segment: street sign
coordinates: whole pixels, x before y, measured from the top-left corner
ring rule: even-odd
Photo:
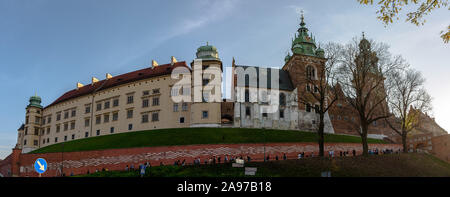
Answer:
[[[35,171],[40,174],[44,173],[47,169],[47,164],[46,160],[42,158],[39,158],[35,161],[34,165]]]

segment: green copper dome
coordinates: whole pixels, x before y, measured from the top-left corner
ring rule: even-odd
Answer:
[[[33,107],[44,108],[40,105],[41,101],[41,97],[40,97],[36,95],[35,96],[31,96],[29,100],[30,104],[26,107]]]
[[[319,48],[318,50],[316,44],[316,43],[314,38],[312,34],[308,34],[308,29],[305,24],[303,14],[301,16],[301,21],[300,26],[295,37],[292,41],[292,45],[291,49],[294,55],[295,54],[307,55],[312,56],[319,57],[323,58],[324,56],[323,50]]]
[[[218,55],[218,51],[217,48],[211,45],[210,46],[208,42],[207,43],[205,46],[200,46],[197,50],[197,51],[196,55],[198,59],[207,60],[220,60]]]

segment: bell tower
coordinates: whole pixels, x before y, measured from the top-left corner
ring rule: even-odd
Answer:
[[[324,71],[326,60],[324,50],[316,46],[315,38],[309,31],[304,21],[304,17],[302,12],[300,26],[296,32],[295,37],[292,41],[291,49],[292,55],[288,54],[285,58],[285,64],[282,69],[288,71],[290,77],[294,86],[297,88],[298,93],[299,97],[307,95],[308,91],[314,91],[314,87],[319,83],[319,77],[320,73]],[[301,103],[299,98],[299,106],[298,104],[300,110],[306,110],[307,106],[303,103]],[[314,102],[310,104],[314,107]]]
[[[22,152],[25,153],[32,151],[40,147],[40,137],[42,121],[43,108],[41,105],[41,99],[39,96],[35,95],[36,96],[31,96],[29,100],[29,105],[27,105],[26,110],[26,114],[23,134],[23,140],[21,144],[22,146]]]

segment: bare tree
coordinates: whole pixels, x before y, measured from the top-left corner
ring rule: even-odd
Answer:
[[[355,38],[352,42],[343,46],[340,56],[339,75],[339,81],[347,102],[353,109],[359,119],[359,123],[360,129],[357,131],[362,139],[363,155],[368,156],[368,145],[367,138],[369,125],[375,121],[388,118],[392,115],[389,112],[386,100],[390,91],[389,83],[385,83],[386,79],[391,79],[392,74],[397,70],[406,67],[404,60],[399,56],[394,57],[389,53],[387,44],[379,43],[365,39],[364,34],[361,40]]]
[[[425,91],[424,84],[425,80],[422,76],[420,72],[413,69],[407,69],[404,71],[400,71],[393,73],[392,78],[389,82],[392,88],[388,100],[389,107],[391,112],[395,118],[385,119],[388,124],[395,132],[401,136],[403,147],[403,152],[407,152],[406,140],[408,133],[419,125],[419,120],[420,112],[427,112],[431,110],[431,96]],[[412,106],[415,110],[409,110]]]
[[[305,83],[307,84],[308,88],[307,94],[299,99],[302,103],[306,105],[310,103],[319,103],[315,109],[315,111],[319,118],[317,132],[318,136],[319,152],[319,156],[322,157],[324,156],[324,132],[325,124],[324,122],[325,114],[336,101],[338,97],[337,96],[336,88],[333,87],[336,83],[336,77],[335,66],[337,62],[340,49],[340,45],[333,43],[327,43],[324,48],[325,54],[327,61],[323,68],[318,68],[316,73],[310,70],[307,70],[307,76],[305,79]]]

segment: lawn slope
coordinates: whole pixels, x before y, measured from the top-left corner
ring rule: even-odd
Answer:
[[[52,145],[30,152],[31,153],[66,152],[110,149],[140,147],[168,146],[179,145],[204,144],[227,144],[250,143],[277,142],[317,142],[317,134],[313,132],[305,132],[289,130],[252,129],[242,128],[180,128],[176,129],[166,129],[130,132],[93,137],[70,141]],[[360,137],[342,135],[325,134],[325,142],[361,143]],[[369,143],[385,143],[381,140],[369,139]]]

